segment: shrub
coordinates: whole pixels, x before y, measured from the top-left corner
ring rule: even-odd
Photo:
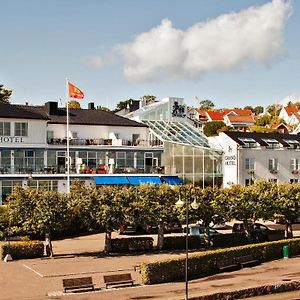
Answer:
[[[149,237],[135,237],[133,238],[119,238],[113,239],[111,240],[112,252],[123,252],[127,253],[131,251],[145,251],[152,250],[153,248],[153,238]]]
[[[227,234],[215,235],[211,237],[211,241],[213,246],[218,248],[225,247],[230,247],[244,245],[249,244],[249,241],[245,235],[237,233],[229,233]]]
[[[15,242],[10,242],[10,246],[7,242],[2,245],[1,249],[2,259],[8,254],[8,247],[10,247],[9,252],[11,255],[13,259],[21,259],[34,258],[43,257],[44,251],[44,246],[43,242],[39,241],[13,241]]]
[[[186,249],[186,236],[167,236],[169,237],[164,237],[163,248],[165,250],[181,250]],[[188,241],[189,250],[190,249],[198,249],[203,248],[204,245],[203,240],[200,236],[189,236]]]
[[[208,251],[190,255],[188,262],[188,266],[189,278],[198,278],[215,272],[215,263],[217,258],[220,259],[235,258],[239,256],[250,255],[263,262],[281,258],[282,256],[282,249],[285,244],[289,246],[291,255],[296,255],[300,254],[300,238],[296,239],[284,240],[272,242],[268,242],[259,244],[252,244],[236,247]],[[155,262],[143,263],[141,265],[142,282],[145,284],[152,284],[177,281],[184,280],[185,268],[185,258],[182,257],[174,259],[169,259]]]

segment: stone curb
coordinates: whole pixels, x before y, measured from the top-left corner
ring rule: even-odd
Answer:
[[[273,285],[265,285],[257,287],[252,288],[248,288],[240,290],[228,292],[224,292],[207,295],[196,297],[188,298],[191,300],[233,300],[246,298],[258,296],[263,295],[272,294],[291,291],[300,290],[300,282],[296,281],[291,281],[293,282],[284,283]]]

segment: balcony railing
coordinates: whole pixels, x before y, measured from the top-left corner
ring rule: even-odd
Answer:
[[[27,166],[23,167],[17,166],[11,167],[13,166],[0,166],[0,174],[20,174],[28,176],[28,177],[35,174],[66,174],[67,169],[63,166]],[[164,174],[164,167],[157,167],[145,166],[144,168],[142,167],[137,168],[131,167],[117,167],[112,170],[112,174],[137,174],[135,173],[144,174],[150,174],[148,173],[157,174]],[[97,167],[90,167],[88,166],[83,169],[78,170],[73,166],[70,167],[70,174],[109,174],[110,172],[109,167],[105,165],[100,165]]]
[[[74,146],[82,145],[91,146],[95,145],[112,146],[132,146],[147,147],[158,146],[163,145],[161,141],[154,140],[156,141],[143,140],[139,139],[134,141],[134,140],[119,139],[115,140],[111,139],[104,139],[100,138],[102,139],[72,139],[70,140],[70,144],[71,146],[76,145]],[[68,144],[66,139],[55,138],[51,138],[47,140],[47,143],[51,145],[64,145]]]

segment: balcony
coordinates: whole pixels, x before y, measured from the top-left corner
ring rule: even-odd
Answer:
[[[83,146],[81,145],[88,146],[117,146],[148,147],[161,146],[163,142],[159,141],[155,140],[156,141],[143,140],[139,139],[134,141],[134,140],[119,139],[115,140],[111,139],[104,139],[100,138],[102,139],[71,139],[69,144],[71,145],[69,146]],[[61,145],[66,146],[67,142],[67,140],[65,139],[53,138],[47,140],[48,145]]]
[[[107,165],[100,165],[96,167],[87,166],[83,169],[78,170],[73,166],[70,167],[70,174],[130,174],[164,174],[164,167],[154,167],[148,166],[135,168],[133,167],[117,167],[113,169],[111,173]],[[66,174],[67,170],[66,170],[65,166],[14,166],[15,167],[7,166],[2,166],[0,169],[0,174],[13,174],[17,175],[18,174],[28,176],[28,177],[35,174]]]

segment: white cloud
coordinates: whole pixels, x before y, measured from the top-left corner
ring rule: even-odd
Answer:
[[[274,0],[262,6],[251,7],[237,13],[223,14],[214,19],[195,24],[185,31],[174,28],[171,21],[167,19],[162,20],[160,25],[136,36],[132,42],[118,46],[119,50],[124,60],[124,75],[131,81],[139,82],[157,80],[170,80],[178,78],[197,78],[211,70],[226,70],[235,68],[248,61],[253,60],[267,65],[283,53],[283,32],[286,20],[290,16],[292,9],[290,0]]]
[[[98,69],[102,68],[103,64],[103,61],[101,57],[97,56],[89,56],[91,57],[87,57],[85,60],[88,66],[92,68]]]

